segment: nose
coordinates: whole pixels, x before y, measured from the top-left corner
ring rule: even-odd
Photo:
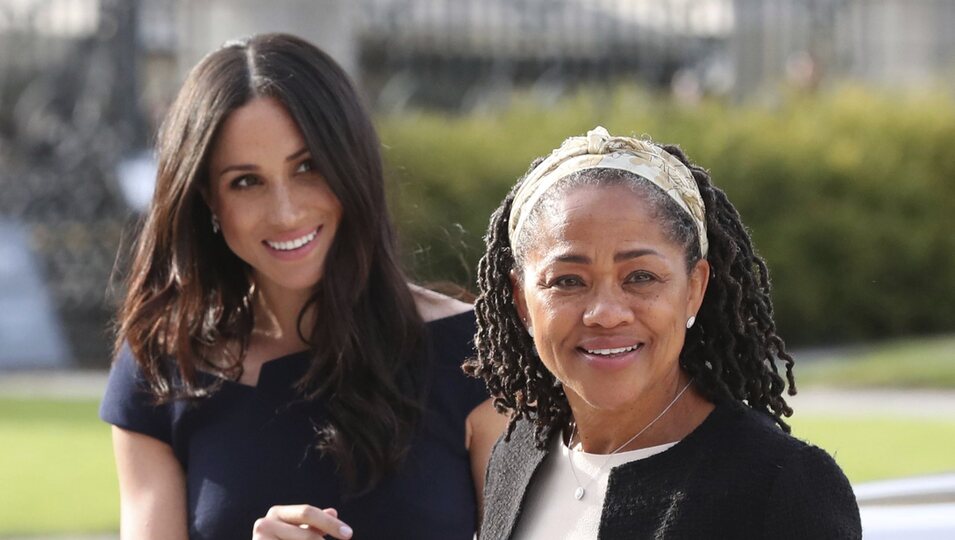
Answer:
[[[301,203],[301,197],[297,197],[289,183],[283,182],[278,182],[273,185],[271,201],[271,210],[270,212],[273,222],[277,225],[284,228],[295,228],[300,222],[304,215],[304,208]]]
[[[625,324],[632,323],[635,319],[633,309],[629,302],[625,292],[616,287],[610,286],[602,286],[594,289],[591,302],[583,316],[583,323],[587,326],[597,326],[605,328],[613,328]]]

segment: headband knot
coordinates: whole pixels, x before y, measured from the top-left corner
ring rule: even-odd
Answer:
[[[514,197],[509,218],[509,240],[513,248],[527,216],[544,194],[561,179],[569,175],[583,170],[603,168],[627,171],[647,180],[662,189],[693,219],[697,229],[702,257],[706,257],[708,249],[705,221],[705,208],[697,185],[690,171],[685,164],[663,149],[649,142],[629,137],[613,137],[603,126],[597,126],[582,137],[570,137],[527,175]]]
[[[598,126],[587,133],[587,153],[590,154],[597,155],[606,153],[607,146],[610,141],[610,136],[608,131],[601,126]]]

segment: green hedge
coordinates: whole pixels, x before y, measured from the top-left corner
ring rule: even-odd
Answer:
[[[549,107],[539,105],[527,96],[516,96],[507,110],[489,115],[454,117],[426,113],[378,118],[389,171],[396,184],[396,212],[408,261],[420,280],[451,280],[473,289],[474,271],[490,213],[534,157],[547,153],[569,135],[582,133],[598,123],[612,132],[651,136],[655,141],[679,143],[694,161],[706,167],[739,209],[772,273],[777,319],[787,340],[797,344],[828,343],[955,330],[955,151],[955,102],[944,96],[889,96],[849,87],[820,97],[793,96],[774,106],[735,106],[717,103],[683,106],[629,87],[610,91],[589,91]]]

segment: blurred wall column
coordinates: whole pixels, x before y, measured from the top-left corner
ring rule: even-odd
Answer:
[[[115,67],[114,98],[112,115],[119,134],[118,140],[128,144],[124,150],[144,146],[147,136],[139,105],[138,62],[139,49],[138,44],[139,0],[100,0],[100,37],[109,44],[108,49]]]
[[[855,80],[887,88],[916,88],[942,84],[949,88],[955,65],[955,0],[733,0],[735,26],[731,48],[735,69],[735,97],[740,100],[777,89],[780,82],[811,89],[824,80]]]
[[[267,3],[257,0],[179,0],[178,19],[179,44],[178,61],[180,80],[204,56],[228,40],[257,33],[282,31],[295,34],[312,42],[332,56],[354,79],[358,76],[358,47],[353,14],[361,8],[350,0],[275,0]]]
[[[827,60],[831,51],[826,50],[831,39],[829,27],[833,22],[825,20],[824,13],[831,17],[833,0],[733,0],[735,29],[732,35],[731,48],[736,73],[734,95],[738,102],[761,94],[774,95],[779,89],[780,83],[787,82],[791,72],[798,68],[809,73],[802,74],[806,81],[797,81],[802,86],[814,86],[819,62]]]

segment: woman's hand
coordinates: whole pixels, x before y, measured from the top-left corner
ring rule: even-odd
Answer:
[[[337,512],[334,508],[321,509],[308,505],[272,506],[265,517],[257,520],[253,528],[253,540],[314,540],[324,539],[327,535],[340,540],[346,540],[352,537],[353,531],[349,526],[337,518]]]

